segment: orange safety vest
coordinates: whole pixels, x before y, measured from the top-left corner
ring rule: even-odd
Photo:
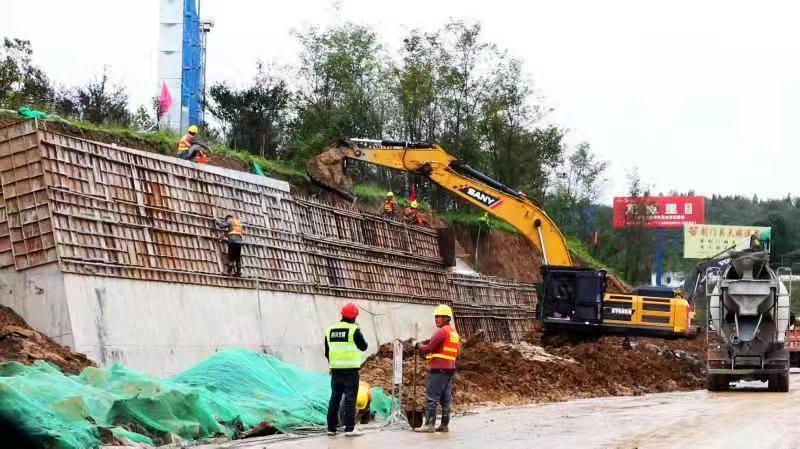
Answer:
[[[230,236],[235,235],[242,236],[243,234],[243,228],[241,222],[237,219],[232,219],[231,225],[231,229],[228,234]]]
[[[442,327],[447,333],[445,341],[441,349],[426,356],[427,359],[438,358],[455,361],[457,357],[460,346],[460,335],[453,329],[451,325],[448,324]]]
[[[421,225],[423,224],[421,218],[419,217],[418,210],[410,207],[408,207],[405,212],[406,218],[407,220],[412,222],[412,223],[417,225]]]
[[[384,212],[388,214],[393,214],[395,209],[395,201],[390,199],[385,201],[384,206]]]
[[[190,133],[186,133],[182,138],[179,143],[177,149],[178,152],[190,149],[191,145],[191,141],[193,137]]]

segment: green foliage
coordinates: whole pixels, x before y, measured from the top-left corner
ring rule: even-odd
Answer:
[[[0,51],[0,106],[13,109],[26,105],[37,106],[47,105],[51,103],[55,94],[50,82],[43,70],[32,63],[33,50],[30,41],[19,39],[4,38]]]
[[[241,89],[235,89],[224,83],[217,83],[209,88],[209,95],[212,101],[208,109],[214,117],[221,121],[224,135],[228,144],[233,147],[246,148],[252,153],[262,157],[275,158],[279,155],[279,150],[285,146],[286,141],[288,108],[291,94],[285,81],[278,78],[259,63],[257,73],[251,86]]]
[[[436,214],[438,218],[449,224],[453,225],[457,224],[473,230],[482,229],[482,230],[491,229],[495,229],[511,233],[518,233],[517,229],[504,221],[496,219],[490,216],[486,218],[483,213],[475,212],[448,212]]]
[[[387,111],[385,105],[388,101],[386,60],[381,43],[373,29],[351,24],[346,24],[323,31],[313,28],[297,35],[301,44],[300,61],[297,72],[297,80],[300,85],[295,98],[295,118],[291,128],[293,153],[292,157],[297,160],[305,160],[338,136],[346,136],[379,138],[383,137]]]
[[[610,268],[606,264],[597,259],[581,241],[573,237],[567,237],[566,239],[569,250],[578,257],[591,268],[612,271],[614,270]]]

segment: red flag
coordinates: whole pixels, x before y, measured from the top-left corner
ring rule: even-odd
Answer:
[[[416,197],[415,186],[413,183],[410,188],[410,192],[409,194],[408,201],[410,202],[414,201]]]
[[[166,83],[162,83],[162,88],[161,93],[158,100],[159,102],[159,115],[158,119],[160,119],[167,113],[170,108],[172,104],[172,98],[167,86],[166,87]]]

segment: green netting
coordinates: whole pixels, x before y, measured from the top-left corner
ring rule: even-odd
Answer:
[[[218,353],[179,375],[169,378],[153,377],[116,365],[108,369],[87,368],[78,376],[64,374],[50,364],[40,362],[27,366],[14,362],[0,364],[0,412],[15,419],[43,445],[54,448],[73,449],[98,446],[102,435],[112,434],[131,441],[150,444],[167,441],[174,436],[189,440],[221,436],[233,437],[237,433],[265,422],[283,432],[310,427],[324,427],[328,400],[330,395],[330,379],[328,375],[304,370],[282,362],[275,357],[244,351],[232,350]],[[393,401],[379,389],[374,388],[371,410],[382,416],[388,416]]]
[[[261,167],[257,162],[253,161],[251,164],[251,173],[261,176],[265,176],[265,175]]]

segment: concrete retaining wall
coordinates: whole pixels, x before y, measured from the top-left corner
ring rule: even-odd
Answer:
[[[12,271],[17,284],[3,286],[14,290],[15,294],[3,296],[1,302],[14,308],[35,328],[49,335],[63,334],[61,341],[106,367],[118,361],[134,369],[156,375],[172,375],[193,365],[217,351],[227,348],[241,348],[273,354],[285,361],[309,369],[326,370],[323,352],[323,330],[338,319],[340,307],[350,300],[325,296],[111,278],[59,273],[55,264],[27,270],[24,281],[21,273]],[[368,353],[374,353],[378,346],[396,338],[406,339],[414,336],[414,324],[418,324],[420,337],[433,333],[432,307],[427,305],[365,300],[354,300],[361,308],[359,323],[370,346]]]

